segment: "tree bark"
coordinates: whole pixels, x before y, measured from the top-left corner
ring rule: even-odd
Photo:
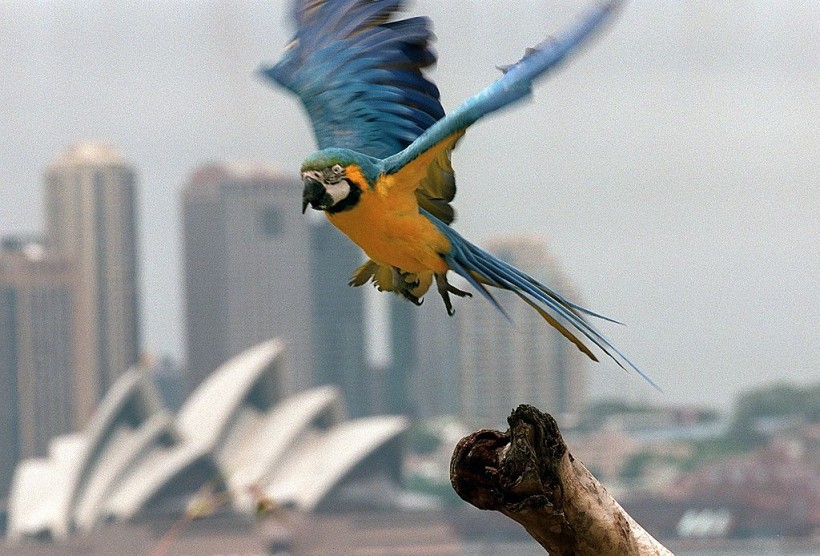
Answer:
[[[621,556],[668,555],[672,554],[633,520],[584,466],[571,455],[553,418],[530,405],[520,405],[508,418],[509,429],[505,432],[493,430],[479,430],[462,439],[457,445],[451,460],[450,477],[454,489],[464,500],[481,509],[498,511],[523,525],[527,532],[553,556],[572,555],[614,555]]]

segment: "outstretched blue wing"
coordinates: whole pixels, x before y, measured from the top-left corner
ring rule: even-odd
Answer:
[[[430,47],[432,35],[428,18],[418,17],[393,21],[404,0],[302,0],[295,4],[293,16],[297,25],[295,37],[278,63],[262,70],[263,74],[295,93],[307,109],[320,148],[335,147],[347,148],[378,158],[385,158],[402,150],[435,122],[444,116],[437,87],[423,76],[422,70],[435,63],[436,57]]]
[[[533,49],[529,49],[520,61],[504,68],[504,75],[486,88],[463,103],[453,112],[437,122],[404,150],[386,159],[384,163],[384,170],[389,173],[394,173],[443,141],[448,140],[474,123],[482,117],[522,99],[530,94],[533,81],[557,66],[581,45],[589,39],[613,13],[620,4],[620,0],[611,0],[589,10],[574,27],[562,34],[548,39]]]

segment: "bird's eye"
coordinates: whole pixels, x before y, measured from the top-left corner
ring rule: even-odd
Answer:
[[[343,169],[340,165],[336,164],[331,169],[332,173],[335,175],[340,175],[343,173]]]

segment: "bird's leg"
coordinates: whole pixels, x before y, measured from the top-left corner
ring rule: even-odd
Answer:
[[[436,273],[435,276],[437,288],[439,293],[442,298],[449,316],[454,316],[454,311],[449,294],[451,293],[459,297],[472,297],[471,293],[459,289],[450,284],[447,280],[446,273]]]

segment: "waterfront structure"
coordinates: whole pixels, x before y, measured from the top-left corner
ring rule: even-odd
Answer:
[[[78,307],[83,313],[78,322],[80,343],[77,357],[78,379],[85,394],[78,402],[76,410],[79,424],[87,420],[106,391],[122,373],[138,361],[140,349],[136,213],[136,173],[119,152],[108,144],[88,142],[74,145],[58,155],[45,171],[45,215],[47,248],[69,259],[76,268],[78,279]]]
[[[149,371],[137,368],[124,374],[110,390],[85,429],[77,434],[60,436],[51,440],[47,457],[22,460],[17,468],[9,501],[8,537],[13,543],[29,537],[65,539],[77,531],[89,531],[103,523],[136,522],[161,516],[170,523],[195,507],[220,499],[236,513],[254,515],[260,495],[281,507],[307,513],[327,507],[352,507],[353,501],[379,505],[387,492],[397,493],[400,464],[398,437],[410,426],[407,419],[396,415],[347,420],[340,391],[331,385],[309,390],[280,400],[280,384],[284,367],[284,343],[272,339],[245,351],[220,366],[192,394],[175,417],[163,405]]]

